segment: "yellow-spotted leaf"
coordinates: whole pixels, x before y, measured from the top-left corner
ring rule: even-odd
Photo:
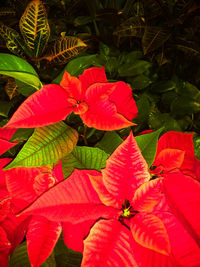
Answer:
[[[17,31],[7,26],[2,23],[0,23],[0,35],[4,40],[6,44],[6,47],[13,53],[21,57],[25,57],[25,53],[29,54],[28,51],[28,50],[24,45],[23,39],[22,39]]]
[[[35,57],[36,57],[40,56],[44,49],[48,41],[50,34],[50,30],[47,17],[46,11],[44,6],[40,0],[32,0],[28,5],[25,11],[20,20],[20,24],[19,24],[21,32],[25,41],[27,45],[33,52]]]
[[[87,47],[87,46],[83,41],[76,37],[72,36],[62,36],[60,39],[56,40],[50,53],[50,54],[43,57],[40,59],[45,59],[51,62],[59,64],[64,64],[70,59],[73,57],[77,56],[79,53],[81,51]]]
[[[28,140],[16,157],[5,169],[10,169],[14,167],[24,166],[25,167],[31,167],[42,166],[50,164],[54,162],[72,152],[77,142],[78,138],[78,134],[75,130],[68,126],[63,122],[58,122],[58,123],[43,127],[36,128],[32,136]]]

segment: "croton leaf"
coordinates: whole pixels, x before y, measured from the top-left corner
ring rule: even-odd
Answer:
[[[50,35],[50,30],[48,22],[47,17],[46,11],[44,6],[40,0],[32,0],[28,5],[20,20],[19,24],[21,32],[28,47],[33,51],[35,56],[38,57],[42,52],[43,51],[48,40]]]
[[[36,128],[32,136],[28,140],[27,142],[18,154],[16,158],[5,168],[10,170],[10,168],[22,166],[27,167],[42,166],[50,164],[56,161],[71,152],[75,146],[78,138],[78,134],[75,130],[68,126],[63,122],[58,122],[58,123],[44,127]]]
[[[109,155],[102,150],[101,150],[97,148],[82,146],[76,146],[72,152],[68,155],[62,159],[62,167],[64,175],[65,178],[69,176],[72,172],[74,168],[79,169],[92,169],[100,171],[101,169],[105,167],[106,161]]]
[[[86,266],[91,267],[95,265],[100,267],[107,266],[122,266],[137,267],[138,265],[135,260],[132,251],[130,244],[131,238],[131,233],[126,227],[116,220],[100,220],[93,226],[88,237],[84,241],[84,250],[83,255],[82,266]]]
[[[33,216],[28,226],[28,231],[26,236],[27,240],[27,246],[29,258],[32,267],[39,267],[48,257],[52,252],[55,245],[61,233],[62,229],[61,223],[53,222],[52,222],[48,220],[43,217],[37,216]]]

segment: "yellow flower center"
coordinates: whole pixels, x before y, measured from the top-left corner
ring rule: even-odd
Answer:
[[[129,217],[130,216],[130,212],[129,208],[127,208],[123,210],[123,217]]]

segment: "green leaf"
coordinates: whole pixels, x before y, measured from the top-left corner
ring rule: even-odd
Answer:
[[[66,70],[73,76],[77,76],[82,73],[84,69],[88,68],[91,66],[99,66],[98,62],[97,59],[97,55],[95,54],[93,55],[84,56],[78,57],[76,58],[71,60],[63,70],[52,82],[53,83],[59,84],[63,76],[65,70]],[[94,63],[96,63],[97,61],[97,64]]]
[[[101,140],[97,143],[96,147],[97,147],[103,150],[107,153],[110,154],[122,143],[123,139],[114,131],[110,132],[106,132]]]
[[[68,248],[67,248],[62,239],[59,239],[56,245],[54,250],[56,263],[56,267],[80,267],[82,258],[82,254],[78,252],[72,250]]]
[[[152,82],[150,78],[142,74],[143,75],[136,76],[136,77],[132,79],[131,83],[133,90],[140,90],[145,88],[151,84]]]
[[[8,117],[8,114],[12,105],[12,103],[11,102],[1,101],[0,102],[0,116],[7,117]]]
[[[157,82],[152,85],[150,91],[151,89],[151,92],[155,93],[159,93],[166,92],[170,91],[176,88],[176,86],[175,82],[174,82],[171,80],[167,80],[165,81],[161,81]]]
[[[0,53],[0,74],[3,74],[12,77],[29,85],[37,89],[38,90],[41,86],[42,85],[39,79],[38,75],[34,69],[29,63],[22,59],[16,56],[8,54],[2,53]]]
[[[29,128],[19,128],[21,129],[17,129],[17,130],[13,135],[10,140],[10,142],[22,141],[26,141],[32,134],[34,130],[35,129]]]
[[[27,248],[27,243],[25,242],[23,242],[15,249],[13,254],[11,256],[9,264],[9,267],[31,267],[31,265],[28,257]],[[41,266],[42,267],[56,267],[55,257],[53,252]]]
[[[16,157],[5,169],[10,169],[10,168],[22,166],[27,167],[31,167],[42,166],[50,164],[65,156],[70,153],[74,148],[77,142],[78,138],[78,134],[75,130],[68,126],[63,122],[58,122],[58,123],[43,127],[36,128],[32,136],[28,140]]]
[[[152,64],[149,62],[142,60],[136,60],[135,62],[131,64],[132,63],[126,63],[120,66],[118,70],[119,75],[120,77],[131,76],[135,76],[140,75],[147,71],[151,66]]]
[[[141,151],[143,156],[147,162],[148,166],[150,167],[152,164],[155,158],[156,153],[157,149],[157,144],[160,133],[163,131],[163,128],[160,129],[156,131],[151,133],[138,136],[135,137],[136,140]]]
[[[170,131],[180,131],[182,130],[177,120],[176,120],[168,113],[151,113],[149,116],[149,127],[153,129],[158,129],[162,127],[164,127],[164,130],[165,132]]]
[[[174,99],[174,100],[171,104],[171,112],[175,115],[179,115],[181,116],[196,113],[200,112],[200,101],[197,100],[197,101],[187,97],[188,96],[181,96]]]
[[[69,176],[72,172],[74,168],[81,169],[91,169],[100,171],[101,169],[105,167],[106,161],[109,155],[102,150],[98,148],[89,147],[83,146],[76,146],[74,150],[68,155],[62,159],[62,166],[64,177],[65,178]]]
[[[32,94],[37,91],[34,87],[18,80],[16,80],[17,88],[18,92],[24,96],[27,97],[31,95]]]
[[[31,267],[31,264],[30,264],[27,252],[27,247],[26,242],[21,243],[16,249],[15,249],[13,254],[12,255],[10,259],[9,266],[10,267],[20,267],[24,266],[25,267]]]

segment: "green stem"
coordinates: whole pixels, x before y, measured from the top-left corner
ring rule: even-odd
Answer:
[[[83,136],[84,143],[87,147],[88,144],[87,139],[87,127],[88,126],[84,125],[84,129]]]

